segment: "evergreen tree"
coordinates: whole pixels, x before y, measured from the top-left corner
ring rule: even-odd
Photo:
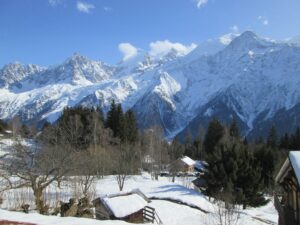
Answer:
[[[204,157],[203,151],[201,138],[199,137],[195,139],[193,143],[193,146],[195,150],[195,159],[203,159]]]
[[[260,179],[262,184],[265,189],[273,187],[274,183],[274,178],[273,180],[275,168],[276,154],[273,149],[267,148],[266,146],[262,146],[256,151],[255,151],[254,155],[256,164],[255,167],[257,168],[261,168],[261,179]]]
[[[285,135],[281,137],[279,147],[282,149],[289,149],[290,145],[290,139],[288,134],[286,132]]]
[[[115,103],[114,99],[111,104],[110,108],[107,114],[106,127],[111,129],[113,133],[113,136],[116,137],[120,138],[123,141],[125,139],[124,126],[124,115],[121,104],[115,104]]]
[[[124,116],[124,134],[123,141],[130,143],[134,143],[137,142],[138,136],[138,128],[135,116],[133,111],[131,109],[127,111]]]
[[[196,151],[195,147],[192,142],[192,135],[190,131],[189,131],[186,136],[185,139],[184,146],[185,150],[184,151],[184,155],[188,156],[192,158],[195,158],[196,156]]]
[[[209,124],[208,127],[204,140],[203,144],[205,150],[208,154],[214,151],[214,148],[218,143],[224,135],[225,131],[225,130],[221,123],[217,119],[213,119]]]
[[[113,132],[115,137],[117,135],[115,135],[117,128],[116,115],[117,105],[116,105],[114,100],[112,100],[109,111],[107,113],[107,117],[105,125],[106,125],[106,128],[110,128]]]
[[[238,125],[235,119],[234,119],[231,124],[229,130],[229,132],[231,137],[240,138],[240,132],[238,126]]]
[[[270,148],[276,149],[278,145],[278,141],[277,132],[275,126],[272,126],[269,132],[269,134],[267,140],[267,146],[272,147]]]
[[[248,144],[248,142],[247,137],[244,137],[243,144],[247,146]]]
[[[299,150],[300,148],[300,129],[298,126],[294,134],[292,135],[290,145],[290,149],[295,150]]]
[[[113,129],[114,133],[115,136],[120,138],[123,142],[125,139],[125,132],[124,125],[125,127],[124,120],[124,115],[123,110],[121,104],[118,104],[116,109],[115,120],[116,128],[114,131]]]
[[[266,183],[270,181],[268,176],[272,173],[268,169],[272,170],[272,166],[269,164],[265,165],[266,168],[262,169],[262,164],[254,156],[253,151],[249,149],[248,145],[245,145],[240,138],[232,135],[229,128],[225,133],[221,140],[219,140],[215,146],[213,151],[208,154],[206,159],[208,164],[206,169],[208,171],[203,175],[207,185],[206,194],[218,198],[221,196],[233,196],[236,202],[243,204],[244,208],[249,205],[252,206],[257,206],[267,203],[263,196],[263,187],[262,183],[266,181]],[[263,155],[265,161],[271,155]],[[262,177],[263,173],[269,174],[263,178]],[[220,199],[225,201],[227,199]]]

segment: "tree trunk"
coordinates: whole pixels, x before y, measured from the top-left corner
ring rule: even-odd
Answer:
[[[40,214],[44,214],[44,203],[42,199],[43,189],[40,187],[36,188],[33,191],[35,199],[35,201],[36,209],[38,210]]]
[[[243,203],[243,210],[245,210],[247,206],[246,203]]]
[[[175,180],[175,172],[172,177],[172,181],[174,184]]]

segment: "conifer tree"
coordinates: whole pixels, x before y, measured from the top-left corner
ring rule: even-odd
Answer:
[[[235,119],[234,119],[231,124],[229,130],[229,132],[231,137],[240,138],[240,132],[238,126],[238,125]]]
[[[275,168],[276,154],[273,149],[271,149],[265,146],[263,146],[256,150],[254,154],[256,164],[255,167],[260,168],[261,168],[261,179],[260,179],[264,188],[268,188],[272,187],[274,183],[274,178],[273,180]]]
[[[124,117],[124,141],[132,144],[136,142],[138,138],[138,128],[136,120],[134,113],[130,108],[125,114]]]
[[[249,149],[249,145],[245,145],[238,135],[238,132],[234,132],[231,125],[229,129],[225,129],[223,137],[218,141],[216,143],[212,151],[210,151],[206,158],[208,165],[206,166],[207,172],[203,175],[207,185],[206,194],[218,198],[221,196],[233,196],[236,202],[241,203],[246,209],[246,206],[258,206],[266,203],[266,201],[262,194],[264,181],[266,185],[270,185],[270,179],[272,171],[272,162],[267,162],[264,168],[261,164],[266,163],[262,160],[272,160],[272,156],[267,154],[262,154],[263,159],[258,159],[254,156],[253,151]],[[226,201],[226,199],[222,199],[221,200]]]
[[[277,132],[275,126],[273,125],[270,130],[268,135],[267,142],[267,146],[272,147],[270,148],[276,149],[278,145],[278,141]]]
[[[290,149],[295,150],[300,150],[300,129],[298,126],[295,132],[292,136],[291,138]]]
[[[286,132],[285,135],[281,137],[279,147],[282,149],[289,149],[290,145],[290,139],[288,134]]]
[[[124,121],[124,115],[123,110],[121,104],[118,104],[116,109],[115,120],[116,129],[114,130],[114,134],[115,136],[120,138],[123,142],[125,136]]]
[[[213,119],[209,124],[208,127],[204,140],[203,144],[205,150],[208,154],[214,151],[214,148],[221,139],[223,136],[225,132],[224,128],[221,123],[217,119]]]
[[[110,128],[113,132],[115,136],[116,129],[117,131],[116,118],[116,109],[117,107],[114,100],[112,100],[109,111],[107,113],[106,126],[106,128]]]

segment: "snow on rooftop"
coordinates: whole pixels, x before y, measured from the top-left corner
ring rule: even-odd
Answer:
[[[196,164],[196,162],[187,156],[183,156],[185,157],[181,158],[181,161],[188,165],[188,166],[192,166]]]
[[[209,165],[207,163],[207,162],[199,160],[196,160],[195,163],[195,167],[197,170],[204,171],[205,170],[205,166]]]
[[[291,151],[289,154],[289,158],[295,173],[298,181],[298,184],[300,184],[300,151]]]
[[[148,204],[146,200],[139,195],[134,193],[133,194],[117,196],[113,197],[107,197],[103,198],[104,201],[110,209],[116,218],[123,218],[138,211],[142,209]]]

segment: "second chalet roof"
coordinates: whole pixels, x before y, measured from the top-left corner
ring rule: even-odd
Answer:
[[[300,184],[300,151],[291,151],[289,154],[289,159],[291,163],[296,176],[298,181],[298,184]]]
[[[145,207],[148,203],[148,199],[141,194],[138,189],[138,191],[134,191],[129,193],[114,195],[109,196],[102,198],[105,203],[105,204],[110,210],[113,215],[117,218],[123,218],[134,213],[139,211]]]

